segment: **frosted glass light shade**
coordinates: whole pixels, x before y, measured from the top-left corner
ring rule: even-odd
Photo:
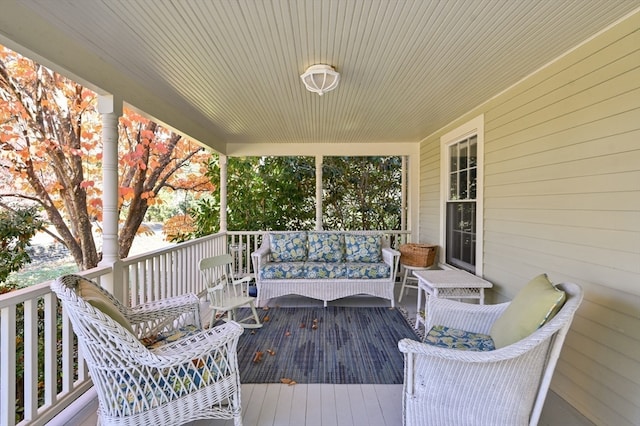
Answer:
[[[330,65],[319,64],[317,65],[312,65],[300,76],[307,89],[312,92],[317,93],[321,96],[325,93],[336,88],[340,79],[340,74]]]

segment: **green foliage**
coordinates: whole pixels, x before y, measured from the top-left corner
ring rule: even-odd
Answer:
[[[17,271],[23,266],[31,261],[27,248],[30,244],[31,238],[35,235],[37,231],[43,229],[43,223],[38,217],[37,210],[31,207],[12,210],[5,209],[0,211],[0,284],[6,281],[10,273]]]
[[[323,221],[325,229],[346,230],[372,230],[399,229],[402,208],[401,199],[401,157],[325,157],[323,163]]]
[[[315,225],[315,159],[311,157],[254,157],[228,158],[227,172],[228,212],[228,230],[262,230],[313,229]],[[401,209],[401,157],[325,157],[323,171],[323,223],[325,229],[347,230],[399,229]],[[219,231],[220,203],[219,191],[214,191],[209,198],[200,200],[197,206],[190,210],[197,230],[191,237],[203,236]],[[207,175],[217,189],[220,183],[219,159],[214,158],[209,165]]]
[[[233,157],[228,159],[227,170],[227,188],[228,196],[227,223],[228,230],[242,230],[253,231],[258,230],[311,229],[314,223],[315,213],[314,201],[315,189],[315,160],[311,157]],[[190,211],[195,223],[194,238],[219,231],[220,207],[220,191],[214,191],[209,198],[200,200],[195,208]],[[207,175],[215,187],[219,189],[220,181],[219,158],[212,159],[209,165]]]

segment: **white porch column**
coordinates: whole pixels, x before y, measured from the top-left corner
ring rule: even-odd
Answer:
[[[122,112],[122,102],[115,102],[113,95],[99,95],[98,100],[98,110],[101,115],[102,125],[103,155],[102,159],[103,185],[102,205],[103,211],[103,238],[101,266],[112,266],[119,258],[118,231],[118,119]]]
[[[221,154],[219,155],[220,169],[220,189],[219,187],[220,195],[220,232],[227,232],[227,196],[228,198],[227,189],[227,160],[228,160],[226,155]]]
[[[406,230],[407,228],[407,179],[407,156],[403,154],[401,162],[401,225],[400,230]]]
[[[315,166],[316,188],[316,230],[319,231],[323,229],[323,187],[322,183],[323,175],[322,171],[323,163],[323,156],[318,154],[315,158]]]

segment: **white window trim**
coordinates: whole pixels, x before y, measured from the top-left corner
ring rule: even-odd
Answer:
[[[440,180],[441,184],[440,191],[440,248],[440,261],[444,264],[446,257],[445,255],[446,251],[445,245],[446,239],[446,205],[448,190],[448,180],[450,163],[448,160],[448,149],[450,145],[457,143],[475,134],[477,138],[477,176],[476,199],[476,275],[483,276],[483,251],[484,242],[483,221],[484,162],[484,115],[482,114],[448,133],[444,135],[440,138]]]

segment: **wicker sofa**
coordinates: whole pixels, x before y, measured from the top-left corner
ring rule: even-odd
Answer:
[[[256,278],[258,306],[263,306],[268,299],[291,294],[322,300],[326,307],[328,301],[360,294],[365,294],[386,299],[394,306],[394,286],[400,253],[390,247],[388,239],[383,233],[374,231],[351,231],[347,232],[329,231],[276,231],[263,234],[261,247],[251,255]]]

